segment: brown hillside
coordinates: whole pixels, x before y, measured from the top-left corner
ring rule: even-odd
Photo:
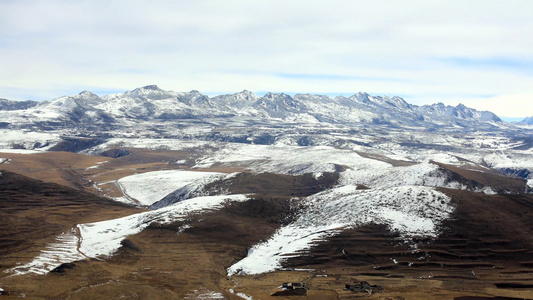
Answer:
[[[36,252],[57,235],[71,228],[79,223],[91,222],[124,216],[142,211],[123,204],[85,192],[80,191],[53,183],[47,183],[1,169],[0,182],[0,230],[0,255],[2,259],[2,266],[7,267],[11,261],[8,256],[29,256],[25,259],[16,259],[19,262],[31,259]]]

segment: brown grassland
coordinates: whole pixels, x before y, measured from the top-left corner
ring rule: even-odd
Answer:
[[[533,197],[529,195],[494,195],[447,189],[440,190],[452,197],[456,210],[452,218],[443,224],[441,236],[437,239],[419,239],[414,241],[417,247],[403,243],[384,226],[370,225],[346,230],[311,249],[306,255],[286,260],[284,270],[258,275],[226,277],[226,268],[244,257],[251,246],[267,239],[280,226],[294,217],[289,198],[310,194],[330,186],[336,181],[316,182],[305,176],[295,177],[271,174],[240,176],[231,182],[233,192],[253,193],[252,199],[246,202],[228,204],[221,210],[191,217],[187,220],[168,225],[152,224],[141,233],[128,237],[116,255],[102,260],[94,259],[79,261],[46,275],[30,275],[12,276],[6,271],[35,257],[54,237],[79,223],[91,222],[129,215],[144,210],[106,199],[92,185],[113,181],[130,174],[165,169],[186,169],[191,167],[191,162],[179,164],[173,162],[189,159],[193,153],[128,149],[132,154],[118,158],[58,152],[27,155],[0,153],[0,157],[10,158],[12,163],[0,165],[0,284],[5,291],[0,299],[161,299],[201,299],[204,292],[217,292],[232,300],[243,299],[229,290],[259,299],[528,299],[533,299]],[[497,184],[499,188],[517,191],[522,187],[519,180],[495,174],[487,174],[443,165],[449,172],[473,185]],[[309,289],[306,296],[271,296],[283,282],[306,282]],[[370,294],[342,290],[346,283],[366,281],[383,287]],[[108,195],[121,196],[115,185],[111,184],[98,186]],[[230,172],[240,170],[218,166],[216,170]],[[185,224],[191,226],[178,234]],[[102,162],[98,168],[88,168]]]

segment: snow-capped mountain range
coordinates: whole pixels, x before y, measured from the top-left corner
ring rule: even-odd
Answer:
[[[0,114],[3,128],[17,128],[36,125],[46,127],[69,127],[80,125],[106,128],[124,125],[133,119],[137,122],[152,120],[170,120],[220,118],[230,119],[238,117],[253,120],[279,120],[296,123],[365,124],[381,124],[393,126],[420,126],[428,128],[447,126],[471,127],[485,126],[497,128],[503,123],[498,116],[490,112],[471,109],[461,104],[457,106],[447,106],[442,103],[420,106],[410,104],[400,97],[372,96],[366,93],[358,93],[348,97],[340,96],[333,98],[322,95],[300,94],[292,96],[281,93],[267,93],[262,98],[246,90],[239,93],[209,97],[197,91],[183,92],[165,91],[154,85],[150,85],[122,93],[109,95],[102,97],[87,91],[71,96],[65,96],[49,101],[37,102],[31,101],[19,102],[0,99]]]

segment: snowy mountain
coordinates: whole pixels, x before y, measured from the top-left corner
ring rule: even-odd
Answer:
[[[27,109],[38,105],[40,103],[37,101],[28,100],[26,101],[13,101],[5,99],[0,99],[0,110],[18,110]]]
[[[40,102],[16,102],[1,100],[0,105],[2,119],[12,128],[22,128],[32,124],[36,124],[60,122],[70,127],[80,125],[102,126],[107,127],[114,126],[122,127],[130,121],[167,120],[218,118],[244,118],[250,121],[280,120],[299,123],[315,122],[338,124],[383,124],[391,126],[419,126],[429,128],[444,126],[461,126],[465,127],[488,126],[494,127],[503,122],[491,112],[482,112],[460,105],[455,107],[438,104],[421,106],[411,105],[400,97],[374,96],[364,93],[358,93],[346,98],[341,96],[333,98],[320,95],[298,94],[293,97],[282,93],[268,93],[261,98],[246,90],[235,94],[215,96],[211,98],[197,91],[183,92],[165,91],[154,85],[150,85],[127,92],[100,97],[88,91],[72,96],[61,97],[50,101]]]
[[[518,123],[518,124],[527,125],[533,125],[533,116],[529,117],[527,117],[523,120],[519,122]]]
[[[442,102],[437,104],[429,105],[425,105],[416,109],[422,114],[434,119],[439,119],[443,120],[447,119],[466,120],[477,120],[487,122],[491,122],[502,123],[501,119],[493,113],[486,111],[479,111],[467,107],[462,104],[457,105],[456,107],[450,106],[445,106]]]

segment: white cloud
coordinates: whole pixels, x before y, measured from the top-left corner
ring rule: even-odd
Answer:
[[[495,97],[491,97],[486,99],[474,99],[468,102],[471,107],[481,110],[497,111],[501,117],[515,118],[519,118],[524,117],[524,111],[529,112],[533,112],[533,93],[529,94],[518,94],[504,95]]]
[[[406,101],[418,103],[449,102],[465,102],[479,95],[533,94],[533,38],[533,2],[527,0],[507,2],[497,1],[386,1],[382,0],[294,1],[273,0],[269,1],[172,1],[168,0],[140,1],[109,1],[25,0],[27,1],[0,1],[0,98],[51,98],[82,90],[127,90],[147,84],[159,84],[162,88],[180,91],[195,89],[208,93],[219,92],[235,92],[240,90],[327,93],[352,93],[364,91],[374,94],[408,95]],[[523,115],[533,115],[533,110],[524,110]],[[289,78],[280,74],[302,75]]]

